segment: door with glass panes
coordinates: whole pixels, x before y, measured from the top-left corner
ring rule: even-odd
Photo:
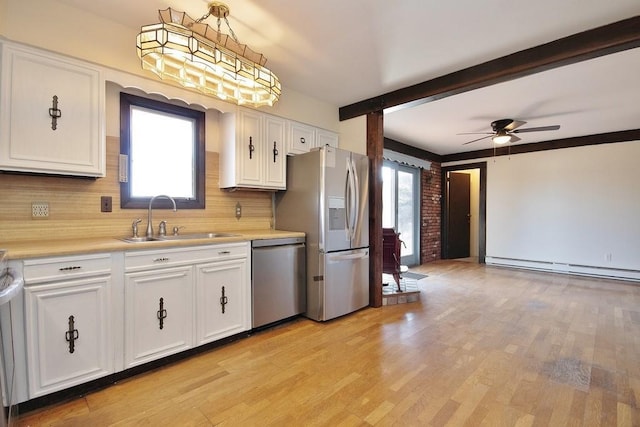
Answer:
[[[420,184],[420,169],[385,160],[383,167],[383,228],[393,228],[400,233],[400,238],[404,243],[401,247],[401,263],[408,266],[420,264],[419,251],[419,243],[420,239],[419,228],[420,194],[419,190]]]

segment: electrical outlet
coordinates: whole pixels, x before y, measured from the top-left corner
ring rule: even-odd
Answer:
[[[112,197],[110,196],[101,196],[101,212],[112,212]]]
[[[32,218],[44,218],[49,216],[49,207],[48,202],[33,202],[32,205]]]
[[[238,201],[235,207],[235,213],[237,220],[241,220],[240,219],[242,215],[242,207],[240,203]]]

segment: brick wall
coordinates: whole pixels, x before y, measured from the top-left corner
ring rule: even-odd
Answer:
[[[441,196],[442,192],[441,173],[441,164],[432,162],[430,170],[421,170],[421,249],[420,260],[422,264],[441,259]]]

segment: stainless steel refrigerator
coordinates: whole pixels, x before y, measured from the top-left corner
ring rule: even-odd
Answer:
[[[307,250],[306,258],[307,284],[307,302],[305,315],[313,320],[326,321],[352,312],[369,305],[369,246],[368,191],[369,162],[366,156],[326,146],[287,159],[287,190],[276,195],[275,201],[276,227],[282,230],[306,232]]]

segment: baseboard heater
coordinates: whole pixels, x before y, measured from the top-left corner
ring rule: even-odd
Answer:
[[[640,282],[640,270],[615,268],[607,267],[551,262],[500,257],[486,256],[485,261],[487,265],[491,265],[520,268],[534,270],[558,273],[569,274],[602,278],[636,281]]]

